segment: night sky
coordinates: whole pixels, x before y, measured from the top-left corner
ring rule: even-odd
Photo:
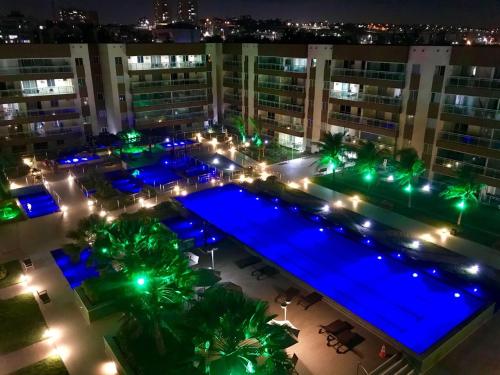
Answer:
[[[325,19],[332,21],[357,22],[425,23],[480,26],[500,26],[500,0],[200,0],[200,16],[236,16],[244,14],[249,14],[257,18],[277,18],[298,20]],[[56,2],[61,6],[74,6],[98,10],[101,22],[133,23],[141,16],[150,16],[152,12],[152,0],[60,0]],[[26,14],[40,18],[48,18],[50,14],[50,0],[0,0],[0,13],[4,13],[12,9],[20,10]]]

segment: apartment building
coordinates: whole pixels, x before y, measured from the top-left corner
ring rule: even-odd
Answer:
[[[83,44],[75,45],[24,45],[20,48],[8,45],[0,45],[0,148],[2,152],[23,154],[36,153],[42,154],[54,148],[68,148],[80,146],[85,139],[85,131],[90,132],[89,126],[96,114],[91,110],[93,99],[88,90],[92,90],[88,46]]]
[[[464,165],[470,165],[487,185],[490,193],[500,195],[500,47],[490,47],[263,44],[209,44],[146,44],[58,45],[54,46],[22,45],[0,47],[0,149],[19,153],[40,153],[52,149],[56,151],[86,142],[85,137],[105,131],[115,133],[123,129],[134,128],[159,136],[180,132],[194,131],[213,124],[232,126],[235,117],[252,118],[259,121],[267,137],[286,147],[313,152],[319,150],[319,143],[326,132],[346,132],[349,143],[367,139],[392,151],[405,147],[414,147],[424,159],[430,177],[453,176]]]

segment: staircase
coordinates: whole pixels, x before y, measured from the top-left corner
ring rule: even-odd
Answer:
[[[399,353],[392,356],[376,368],[370,372],[366,371],[362,366],[358,366],[358,375],[418,375],[418,371],[413,367],[401,353]]]

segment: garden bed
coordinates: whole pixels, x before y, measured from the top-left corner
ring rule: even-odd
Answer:
[[[26,219],[26,216],[24,215],[23,210],[19,207],[14,199],[11,199],[0,202],[0,225],[3,224],[18,222]]]
[[[19,261],[15,260],[0,265],[0,288],[4,288],[9,286],[14,285],[20,282],[20,277],[22,274],[22,268]],[[3,270],[5,270],[5,274],[3,276]]]
[[[64,364],[61,359],[57,356],[52,356],[40,361],[35,363],[29,366],[23,368],[13,373],[12,375],[65,375],[69,374]]]

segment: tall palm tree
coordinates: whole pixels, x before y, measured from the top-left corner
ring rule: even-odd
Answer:
[[[333,171],[332,176],[333,179],[335,172],[336,168],[342,166],[344,162],[344,156],[346,149],[343,140],[345,133],[335,133],[328,132],[325,137],[320,151],[320,159],[317,161],[318,167],[324,167],[322,166],[332,167]]]
[[[88,217],[80,220],[76,228],[67,233],[66,237],[72,241],[71,243],[64,245],[64,251],[73,259],[78,260],[82,250],[89,247],[93,246],[98,236],[102,235],[105,233],[109,226],[105,219],[95,214],[93,214]]]
[[[458,179],[456,184],[450,185],[443,191],[439,194],[447,200],[458,200],[457,207],[459,210],[459,215],[457,221],[457,225],[461,225],[462,216],[468,202],[471,202],[475,204],[478,202],[478,196],[485,185],[476,181],[476,175],[470,167],[464,166],[458,173]]]
[[[412,200],[412,193],[414,184],[416,183],[418,179],[425,171],[425,166],[423,161],[419,158],[416,150],[412,148],[406,148],[401,150],[397,153],[399,156],[399,161],[396,174],[396,179],[408,194],[408,207],[411,208]]]
[[[243,143],[245,143],[247,141],[247,137],[244,120],[242,116],[236,116],[238,117],[234,117],[233,121],[240,135],[241,141]]]
[[[274,375],[289,374],[292,367],[291,363],[284,350],[289,344],[289,334],[286,327],[268,324],[275,316],[267,314],[268,306],[266,302],[249,299],[240,292],[219,287],[215,287],[208,290],[202,300],[192,307],[188,315],[188,320],[193,328],[192,334],[196,357],[204,374],[217,375],[236,375],[253,373]]]
[[[255,146],[257,147],[258,151],[258,160],[261,160],[261,157],[263,157],[265,153],[265,143],[263,140],[263,127],[261,122],[250,117],[249,118],[249,123],[252,129],[252,140]]]
[[[368,142],[361,146],[357,153],[357,159],[356,168],[363,177],[363,179],[367,182],[368,186],[375,180],[378,173],[378,168],[383,161],[387,156],[387,152],[383,149],[377,149],[376,145],[372,142]]]

